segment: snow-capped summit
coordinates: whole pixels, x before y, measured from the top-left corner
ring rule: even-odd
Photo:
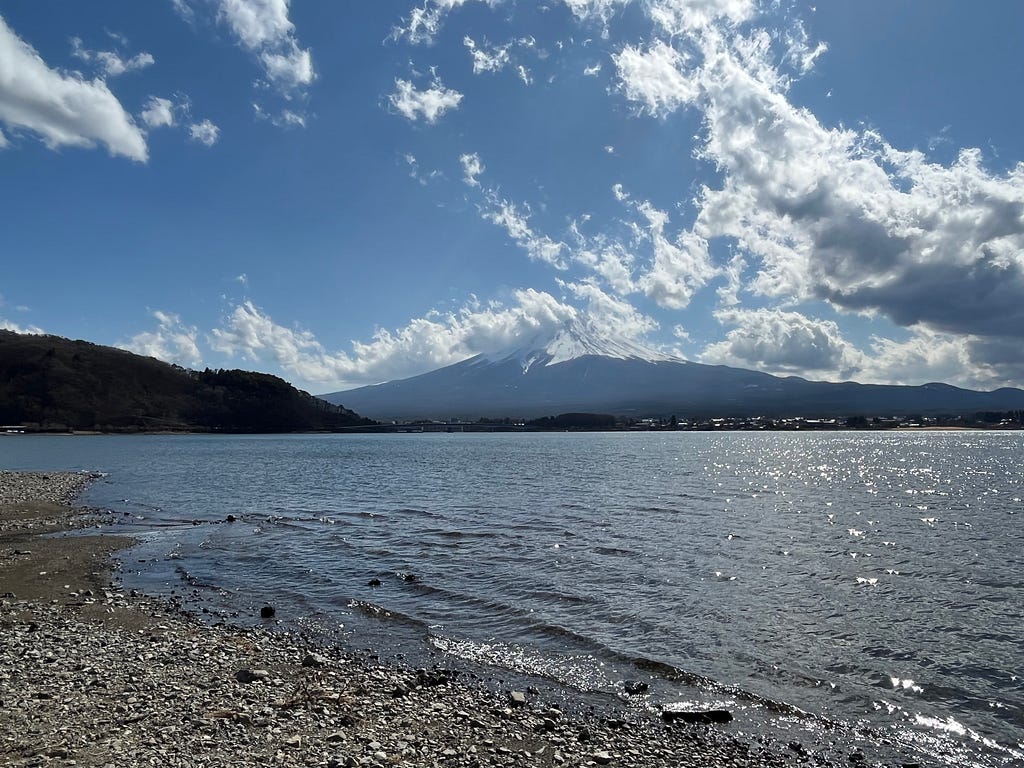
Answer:
[[[837,416],[940,412],[945,413],[1024,409],[1024,391],[1007,389],[981,393],[934,385],[914,387],[815,382],[793,377],[782,378],[760,372],[688,362],[652,349],[635,340],[615,336],[578,319],[562,327],[546,330],[510,349],[476,357],[411,378],[324,395],[329,402],[339,403],[369,418],[391,420],[499,417],[529,418],[581,412],[636,416],[712,417],[717,416]]]
[[[479,355],[471,360],[481,363],[502,363],[515,360],[520,364],[524,374],[536,365],[549,366],[588,356],[595,356],[623,360],[636,360],[650,362],[683,362],[681,358],[659,351],[635,339],[613,334],[598,328],[588,320],[574,319],[559,328],[538,332],[535,337],[514,347],[494,353]]]

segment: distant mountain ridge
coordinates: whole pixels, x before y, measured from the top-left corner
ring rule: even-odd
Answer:
[[[341,406],[316,398],[271,375],[238,370],[193,371],[119,349],[53,336],[27,335],[0,330],[0,424],[49,431],[100,431],[104,432],[185,431],[248,433],[330,431],[365,424],[369,421]]]
[[[854,416],[861,415],[948,414],[1024,409],[1024,390],[1007,388],[983,393],[939,383],[913,386],[818,382],[728,367],[693,363],[654,351],[635,343],[603,336],[576,322],[533,340],[531,344],[496,354],[479,355],[456,364],[410,378],[323,395],[326,400],[343,403],[374,419],[395,420],[501,417],[506,416],[529,418],[568,412],[610,413],[621,416],[736,417]]]

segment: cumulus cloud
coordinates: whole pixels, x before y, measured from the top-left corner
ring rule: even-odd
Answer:
[[[429,88],[418,91],[412,82],[401,79],[395,79],[396,91],[388,96],[390,105],[407,119],[414,122],[421,117],[428,123],[433,124],[446,112],[457,108],[463,99],[463,94],[443,86],[439,79],[435,79]]]
[[[665,228],[668,223],[668,215],[647,202],[638,205],[638,209],[647,219],[649,226],[648,232],[653,248],[653,264],[640,281],[640,286],[649,297],[662,307],[673,309],[682,309],[688,306],[694,294],[719,272],[711,263],[706,240],[693,232],[683,231],[673,243],[665,236]]]
[[[484,167],[478,154],[474,153],[468,153],[460,156],[460,161],[463,171],[463,180],[468,186],[475,187],[480,187],[480,183],[477,178],[484,172]]]
[[[289,18],[289,0],[218,0],[220,19],[230,27],[244,47],[257,56],[271,84],[279,89],[286,95],[310,85],[316,77],[310,50],[301,48],[295,34],[295,26]]]
[[[10,132],[26,130],[38,135],[49,148],[54,149],[63,146],[92,147],[99,143],[105,145],[111,155],[119,155],[141,162],[146,162],[148,153],[145,136],[102,79],[88,81],[75,74],[63,73],[50,68],[30,45],[18,37],[0,16],[0,120]]]
[[[799,24],[782,35],[741,26],[755,14],[751,3],[722,1],[702,3],[651,0],[643,6],[667,37],[644,46],[625,46],[614,56],[620,92],[647,114],[661,117],[684,107],[700,111],[705,129],[697,154],[720,172],[721,184],[703,187],[698,197],[698,216],[690,234],[707,241],[722,237],[732,242],[747,269],[732,273],[721,298],[733,303],[741,290],[784,302],[825,300],[838,310],[882,315],[902,327],[974,339],[965,347],[977,365],[997,364],[1003,340],[1024,338],[1024,163],[998,174],[987,170],[978,149],[965,149],[949,166],[929,161],[921,152],[897,149],[876,132],[824,126],[814,114],[791,103],[787,94],[792,78],[808,71],[827,48],[810,42]],[[581,9],[610,8],[610,3],[581,3]]]
[[[72,48],[72,54],[83,62],[95,64],[101,73],[107,77],[115,77],[128,72],[140,70],[155,64],[155,58],[148,52],[141,52],[127,58],[122,57],[119,53],[112,51],[91,51],[85,48],[81,39],[74,36],[71,40]]]
[[[207,119],[197,123],[189,125],[189,132],[191,140],[202,144],[208,147],[212,146],[219,140],[220,128]]]
[[[628,45],[613,57],[624,93],[630,100],[640,103],[645,111],[652,115],[663,116],[694,100],[699,93],[699,84],[682,71],[686,65],[685,56],[667,43],[659,41],[646,50]]]
[[[153,331],[139,333],[118,347],[129,351],[187,367],[198,367],[203,360],[197,342],[198,331],[195,327],[185,325],[177,314],[153,311],[152,316],[157,320],[157,328]]]
[[[701,362],[762,370],[773,373],[806,375],[815,378],[846,379],[862,365],[862,354],[846,340],[835,322],[810,318],[798,312],[775,309],[733,309],[718,311],[715,316],[723,324],[731,327],[724,341],[709,345],[700,356]]]
[[[273,362],[305,381],[327,387],[348,387],[406,377],[464,360],[477,354],[492,353],[515,347],[541,333],[551,332],[577,317],[578,311],[547,293],[528,289],[514,293],[514,302],[509,307],[495,301],[484,306],[474,301],[453,312],[433,312],[396,330],[378,330],[369,342],[352,341],[351,352],[329,352],[308,329],[282,327],[262,310],[248,301],[237,306],[209,338],[211,347],[221,353],[240,356],[250,361]]]
[[[140,115],[142,120],[149,129],[167,126],[171,126],[175,125],[174,105],[172,101],[159,97],[149,96]]]

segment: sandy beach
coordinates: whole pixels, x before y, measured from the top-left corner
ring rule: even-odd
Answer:
[[[587,765],[724,767],[798,765],[865,765],[861,751],[829,743],[807,745],[733,735],[715,725],[668,723],[623,707],[570,706],[549,691],[527,686],[521,689],[450,667],[441,656],[436,667],[415,669],[362,651],[318,645],[269,622],[266,629],[207,624],[173,604],[120,590],[115,582],[111,556],[132,542],[120,537],[82,535],[81,529],[103,521],[103,513],[69,506],[91,477],[83,474],[0,472],[0,762],[6,765],[149,766],[580,766]],[[42,536],[74,529],[74,536]]]

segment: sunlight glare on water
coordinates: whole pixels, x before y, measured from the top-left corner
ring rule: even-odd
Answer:
[[[126,513],[125,525],[144,537],[123,577],[152,591],[198,589],[202,599],[241,610],[268,598],[292,606],[307,618],[357,634],[389,621],[381,637],[418,639],[463,656],[614,692],[629,677],[651,677],[653,697],[668,702],[703,697],[742,701],[752,708],[784,706],[832,720],[878,726],[892,739],[920,746],[951,765],[1003,766],[1022,758],[1024,689],[1019,634],[1024,605],[1019,570],[1024,537],[1019,524],[1024,475],[1021,432],[499,434],[269,437],[20,438],[0,446],[5,466],[96,469],[110,473],[84,500]]]

